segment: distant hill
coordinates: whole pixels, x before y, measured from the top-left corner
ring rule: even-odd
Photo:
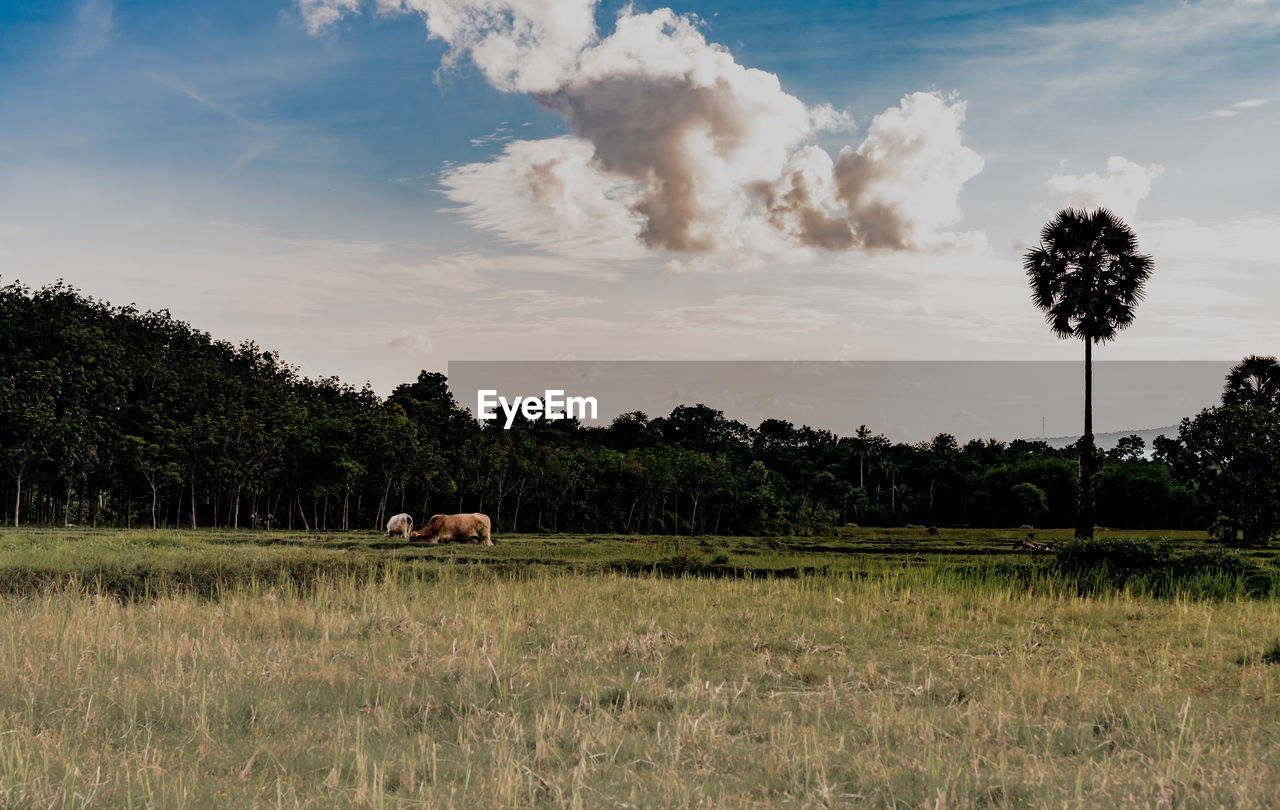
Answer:
[[[1177,437],[1178,425],[1137,430],[1128,430],[1095,434],[1095,443],[1100,449],[1107,450],[1113,449],[1121,438],[1132,435],[1138,435],[1145,441],[1146,456],[1150,456],[1154,439],[1159,436]],[[1044,440],[1052,447],[1059,449],[1072,445],[1079,440],[1080,436],[1067,436],[1042,439],[1035,437],[1029,440]]]

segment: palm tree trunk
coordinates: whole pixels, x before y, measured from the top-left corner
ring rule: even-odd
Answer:
[[[1095,508],[1094,470],[1095,450],[1092,415],[1092,339],[1085,337],[1085,399],[1084,432],[1079,443],[1079,459],[1077,524],[1075,534],[1076,539],[1092,539],[1094,534]]]

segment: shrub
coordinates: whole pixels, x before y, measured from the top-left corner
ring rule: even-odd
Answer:
[[[1071,540],[1059,547],[1055,562],[1057,571],[1074,579],[1080,589],[1087,592],[1108,588],[1128,588],[1155,596],[1164,596],[1187,592],[1225,597],[1235,594],[1266,596],[1273,590],[1274,573],[1232,551],[1216,549],[1176,553],[1167,538],[1154,542],[1143,539],[1109,539]]]
[[[1225,545],[1235,545],[1238,540],[1238,526],[1234,519],[1226,515],[1220,515],[1208,526],[1208,532],[1211,537]]]
[[[1155,542],[1149,540],[1122,538],[1105,540],[1094,538],[1068,541],[1058,547],[1056,565],[1061,572],[1069,574],[1095,573],[1104,570],[1112,575],[1125,577],[1165,569],[1172,554],[1172,545],[1166,540]]]

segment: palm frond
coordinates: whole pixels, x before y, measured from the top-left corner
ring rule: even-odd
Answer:
[[[1105,207],[1089,211],[1068,208],[1061,211],[1042,228],[1040,244],[1024,254],[1023,268],[1030,284],[1032,303],[1045,314],[1046,321],[1058,337],[1077,337],[1099,343],[1113,339],[1117,333],[1133,323],[1136,306],[1144,299],[1144,287],[1153,270],[1153,259],[1148,255],[1138,253],[1136,234],[1118,217]]]

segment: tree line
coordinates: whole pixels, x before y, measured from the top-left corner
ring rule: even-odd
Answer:
[[[492,517],[495,531],[696,534],[780,533],[836,525],[1071,525],[1077,514],[1078,448],[1056,449],[1041,441],[957,441],[947,433],[917,444],[894,443],[864,426],[848,437],[771,418],[752,428],[704,405],[681,406],[662,417],[630,412],[599,428],[571,422],[520,421],[510,430],[480,424],[452,398],[443,375],[425,371],[384,398],[333,378],[312,379],[251,341],[234,346],[161,312],[111,306],[61,282],[33,290],[14,282],[0,289],[0,462],[9,477],[3,519],[10,524],[263,528],[326,531],[379,528],[395,512],[407,511],[421,519],[438,512],[484,511]],[[1158,442],[1150,458],[1136,435],[1096,457],[1098,521],[1117,528],[1202,528],[1221,515],[1254,542],[1275,523],[1227,502],[1247,486],[1206,470],[1221,470],[1222,447],[1205,438],[1248,434],[1239,421],[1253,419],[1268,429],[1278,418],[1274,407],[1235,404],[1214,422],[1204,414],[1183,424],[1183,438]]]

